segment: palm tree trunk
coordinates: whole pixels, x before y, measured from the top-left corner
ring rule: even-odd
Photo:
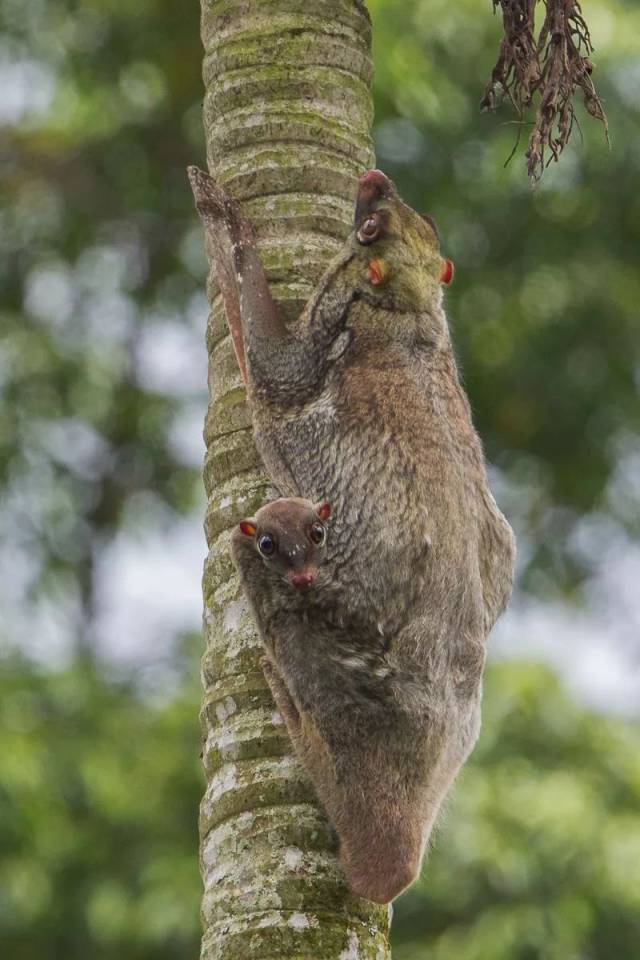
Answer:
[[[234,573],[228,551],[230,525],[260,506],[268,485],[254,446],[244,394],[213,276],[208,288],[212,305],[208,328],[210,404],[205,427],[207,450],[204,473],[208,504],[205,524],[209,547],[204,576],[206,650],[203,660],[203,702],[204,762],[208,784],[201,808],[201,864],[204,883],[202,960],[244,960],[290,958],[297,960],[389,960],[388,911],[355,897],[347,890],[335,856],[335,838],[292,751],[281,719],[276,713],[260,667],[261,646]],[[202,0],[205,96],[204,115],[209,169],[241,202],[257,229],[262,255],[275,296],[287,316],[295,317],[351,225],[357,176],[371,164],[370,21],[360,0]]]

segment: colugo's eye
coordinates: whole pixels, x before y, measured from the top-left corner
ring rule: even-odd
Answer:
[[[357,238],[360,243],[366,245],[372,243],[378,236],[380,232],[380,220],[377,214],[372,214],[363,221],[357,233]]]
[[[269,534],[264,534],[259,537],[257,544],[259,552],[265,557],[271,557],[275,551],[275,539]]]
[[[323,525],[319,522],[315,522],[311,525],[309,535],[313,543],[317,545],[321,545],[324,543],[326,535],[326,531]]]

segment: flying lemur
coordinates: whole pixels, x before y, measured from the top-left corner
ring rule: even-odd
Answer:
[[[489,490],[482,450],[459,379],[442,302],[442,283],[450,281],[453,265],[442,257],[434,222],[403,204],[392,181],[375,169],[360,178],[353,231],[323,276],[294,328],[286,328],[272,300],[250,227],[234,201],[205,173],[189,168],[196,203],[206,228],[236,353],[246,381],[257,446],[268,471],[283,496],[331,504],[331,524],[311,583],[299,589],[257,549],[253,537],[236,531],[232,552],[266,648],[266,675],[295,747],[337,832],[342,864],[352,890],[376,902],[389,902],[415,879],[441,803],[478,737],[486,639],[511,593],[515,548],[513,534]]]

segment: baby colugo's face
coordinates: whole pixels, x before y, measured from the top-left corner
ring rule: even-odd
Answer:
[[[331,513],[329,503],[314,504],[310,501],[299,498],[280,498],[261,508],[254,517],[240,522],[240,529],[245,536],[252,538],[256,549],[267,568],[296,590],[308,590],[316,584],[319,566],[323,562],[326,552],[327,522]]]

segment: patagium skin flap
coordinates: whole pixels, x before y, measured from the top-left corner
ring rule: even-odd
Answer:
[[[331,503],[331,519],[313,583],[298,591],[249,544],[235,537],[233,555],[266,648],[265,672],[296,749],[339,836],[341,859],[350,887],[363,896],[382,903],[390,901],[415,879],[442,801],[474,745],[479,732],[482,677],[487,636],[511,595],[515,541],[489,490],[482,451],[458,377],[442,300],[442,285],[453,277],[452,265],[443,257],[434,223],[403,204],[392,181],[375,169],[360,179],[352,234],[327,270],[292,332],[278,317],[246,223],[224,193],[203,174],[191,174],[198,205],[212,240],[231,251],[226,273],[242,279],[223,293],[228,322],[239,316],[234,342],[242,338],[256,442],[266,466],[282,495]]]

